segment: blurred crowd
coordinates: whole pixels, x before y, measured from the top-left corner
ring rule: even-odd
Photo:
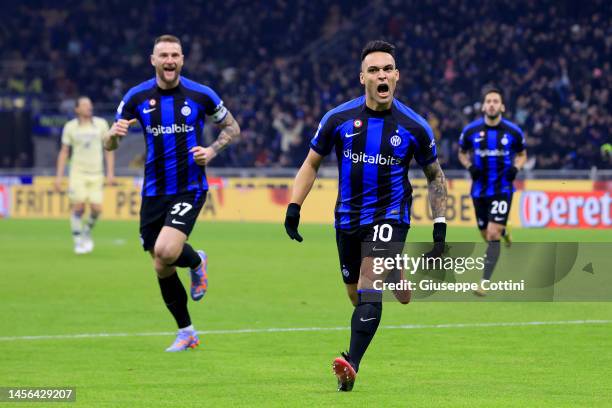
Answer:
[[[255,2],[237,0],[180,2],[64,1],[32,1],[0,5],[3,14],[12,16],[0,26],[0,52],[3,56],[0,94],[20,94],[43,101],[42,105],[69,112],[77,94],[89,95],[98,106],[115,106],[128,88],[154,75],[148,60],[154,38],[166,32],[181,37],[186,60],[184,75],[215,88],[242,126],[242,141],[217,159],[217,165],[245,167],[299,166],[308,149],[308,143],[325,111],[364,92],[358,82],[360,48],[370,39],[384,39],[396,45],[400,82],[396,96],[428,119],[438,140],[441,160],[445,168],[459,168],[456,143],[463,126],[480,115],[480,102],[483,86],[495,85],[504,91],[508,117],[525,129],[532,169],[585,169],[594,166],[610,168],[612,116],[610,90],[612,83],[612,16],[606,1],[518,1],[456,0],[392,1],[270,0]],[[211,140],[216,134],[209,128],[205,136]]]

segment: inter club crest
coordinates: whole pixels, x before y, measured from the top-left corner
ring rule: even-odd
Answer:
[[[393,147],[397,147],[401,144],[402,140],[400,136],[399,135],[395,135],[390,138],[390,143]]]

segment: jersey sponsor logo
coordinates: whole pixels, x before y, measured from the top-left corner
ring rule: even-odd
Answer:
[[[521,224],[526,227],[597,228],[610,228],[612,224],[611,218],[612,208],[612,198],[609,192],[598,191],[586,192],[526,191],[521,195],[520,206]]]
[[[396,157],[390,156],[384,156],[380,154],[373,155],[369,155],[364,152],[358,153],[354,153],[351,149],[346,149],[343,153],[344,157],[349,159],[356,164],[360,162],[367,164],[373,164],[385,166],[395,165],[399,165],[402,163],[402,159]]]
[[[399,146],[402,142],[402,140],[400,136],[396,135],[393,135],[390,140],[390,144],[395,147]]]
[[[499,157],[510,155],[510,153],[508,150],[492,149],[476,149],[475,148],[474,153],[482,157],[494,156]]]
[[[146,128],[146,132],[152,134],[153,136],[157,136],[165,134],[185,133],[190,132],[195,130],[195,127],[184,124],[179,125],[175,123],[170,126],[166,126],[158,125],[153,127],[149,125]]]
[[[156,108],[154,107],[152,108],[146,108],[142,110],[143,114],[147,114],[151,112],[156,110]]]

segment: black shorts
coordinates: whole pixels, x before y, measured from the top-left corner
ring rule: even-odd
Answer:
[[[393,257],[403,250],[403,245],[406,239],[410,225],[393,221],[381,221],[381,222],[361,227],[357,230],[353,232],[347,232],[337,229],[336,232],[336,239],[339,257],[341,274],[345,284],[354,284],[358,282],[360,274],[360,270],[362,259],[369,256],[376,256]]]
[[[161,230],[165,225],[179,230],[189,236],[206,199],[206,195],[207,191],[191,191],[175,195],[170,195],[147,197],[143,197],[140,212],[140,233],[142,245],[145,251],[153,249],[158,236]]]
[[[506,225],[509,217],[512,198],[512,193],[508,194],[505,194],[487,197],[477,198],[473,198],[473,202],[477,221],[478,228],[482,230],[486,229],[489,222],[497,223],[502,225]]]

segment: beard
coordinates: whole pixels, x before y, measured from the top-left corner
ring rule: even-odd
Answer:
[[[489,119],[494,120],[500,117],[501,115],[501,111],[498,111],[493,114],[488,114],[490,113],[485,112],[485,114]]]
[[[162,81],[167,84],[171,84],[175,82],[178,78],[180,74],[180,68],[179,70],[177,66],[174,71],[167,71],[162,67],[156,71],[158,76],[161,80]],[[167,78],[170,76],[170,79]]]

